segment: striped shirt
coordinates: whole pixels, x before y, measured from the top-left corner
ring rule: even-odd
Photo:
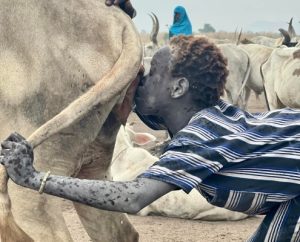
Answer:
[[[220,100],[216,106],[202,110],[193,116],[187,126],[174,135],[164,152],[159,161],[138,177],[154,179],[173,184],[188,193],[195,187],[211,204],[221,207],[250,214],[263,214],[281,203],[292,199],[300,195],[300,111],[288,108],[262,113],[251,114]]]

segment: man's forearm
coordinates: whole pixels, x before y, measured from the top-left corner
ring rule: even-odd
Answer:
[[[88,180],[69,177],[50,175],[47,180],[44,190],[45,193],[81,203],[101,209],[129,213],[136,213],[141,209],[151,203],[158,198],[168,192],[175,188],[171,185],[158,181],[147,179],[138,179],[134,181],[126,182],[103,181],[95,180]],[[35,190],[39,190],[43,178],[45,173],[41,172],[34,176],[26,185],[26,186]]]

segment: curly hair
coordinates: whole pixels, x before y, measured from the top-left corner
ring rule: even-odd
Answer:
[[[205,37],[185,36],[181,35],[172,38],[170,42],[171,54],[170,69],[173,77],[184,77],[188,79],[190,83],[190,92],[195,103],[201,107],[208,107],[216,105],[217,101],[219,100],[220,96],[224,94],[224,88],[228,74],[227,65],[227,59],[222,54],[218,47],[213,43],[211,42]]]

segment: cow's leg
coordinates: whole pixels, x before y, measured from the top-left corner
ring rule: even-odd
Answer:
[[[248,109],[248,103],[250,96],[251,93],[251,89],[249,87],[245,86],[244,91],[245,92],[244,95],[245,95],[243,105],[243,109],[246,110]]]
[[[24,231],[32,237],[36,241],[61,241],[63,242],[72,241],[71,237],[64,220],[61,207],[62,203],[62,199],[52,196],[43,194],[41,195],[36,191],[29,190],[15,185],[11,181],[9,191],[11,195],[12,205],[12,210],[17,222]],[[38,147],[34,151],[35,158],[34,165],[37,170],[44,171],[51,170],[52,174],[67,176],[71,176],[79,172],[81,165],[81,158],[83,152],[95,138],[101,126],[101,123],[96,115],[91,115],[68,129],[63,130],[60,134],[54,136]]]
[[[40,195],[37,191],[22,188],[10,182],[9,191],[12,202],[12,211],[20,227],[36,241],[62,241],[60,242],[72,241],[71,237],[64,220],[62,213],[62,199],[44,194]],[[61,148],[66,146],[61,141],[61,140],[54,137],[43,145],[35,154],[35,163],[34,163],[38,170],[46,171],[50,169],[53,174],[66,175],[75,174],[76,164],[74,162],[75,158],[70,157],[69,152],[65,151]]]
[[[114,241],[123,242],[129,242],[138,241],[138,233],[130,223],[126,215],[121,213],[109,212],[86,206],[78,203],[74,203],[75,208],[87,232],[93,241],[110,242]],[[88,148],[84,154],[83,161],[84,159],[84,164],[77,176],[78,178],[87,179],[110,179],[109,174],[107,171],[110,165],[111,160],[116,136],[119,129],[120,125],[111,114],[104,125],[101,132],[93,143]]]

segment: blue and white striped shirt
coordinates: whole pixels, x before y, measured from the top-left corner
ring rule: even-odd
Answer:
[[[187,192],[195,188],[212,204],[218,206],[250,214],[263,214],[283,202],[300,195],[300,111],[288,108],[262,113],[253,114],[243,111],[232,105],[220,100],[216,106],[202,110],[194,115],[186,127],[179,131],[172,139],[165,149],[164,153],[157,162],[139,177],[151,178],[173,184]]]

